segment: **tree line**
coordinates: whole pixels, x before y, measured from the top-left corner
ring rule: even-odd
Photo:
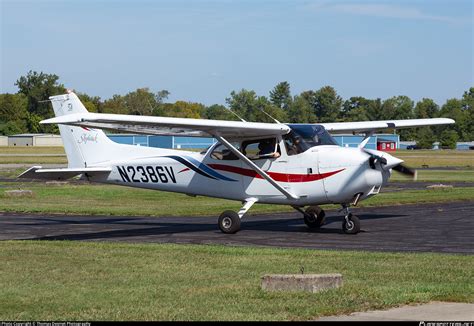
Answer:
[[[370,99],[362,97],[352,97],[345,100],[330,86],[325,86],[316,90],[309,90],[293,95],[288,82],[284,81],[279,83],[265,96],[257,95],[255,91],[244,89],[231,92],[224,105],[215,104],[208,106],[198,103],[185,101],[167,102],[170,93],[166,90],[152,91],[148,88],[139,88],[124,95],[115,95],[103,101],[100,97],[82,93],[77,94],[89,112],[210,119],[225,120],[237,120],[241,117],[247,121],[274,122],[267,114],[282,122],[301,123],[333,122],[446,117],[454,119],[457,124],[449,126],[427,127],[399,131],[402,140],[416,140],[420,148],[431,148],[433,142],[440,141],[442,146],[453,148],[457,141],[474,141],[474,86],[464,92],[461,98],[448,99],[441,107],[431,99],[424,98],[416,103],[407,96],[396,96],[386,99]],[[29,71],[26,76],[21,76],[15,83],[19,90],[16,94],[0,93],[0,134],[7,135],[22,133],[58,133],[57,126],[38,124],[41,120],[53,117],[53,111],[47,97],[54,95],[63,94],[67,91],[57,75],[33,71]]]

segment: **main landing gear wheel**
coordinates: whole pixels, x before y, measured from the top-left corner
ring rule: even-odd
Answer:
[[[325,216],[325,213],[323,209],[322,209],[318,206],[309,206],[311,207],[307,208],[304,214],[304,221],[306,225],[310,228],[319,228],[323,225]]]
[[[218,224],[220,229],[223,233],[229,234],[233,234],[239,231],[241,222],[239,215],[235,212],[230,210],[226,211],[224,211],[220,216],[218,220]]]
[[[351,213],[349,213],[344,219],[342,224],[342,228],[345,234],[357,234],[360,230],[360,222],[359,218]]]

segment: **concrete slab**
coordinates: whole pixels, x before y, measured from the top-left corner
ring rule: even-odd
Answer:
[[[342,274],[269,274],[263,276],[261,286],[264,291],[302,291],[314,293],[329,289],[341,287],[343,283]]]
[[[31,190],[10,190],[4,192],[6,197],[32,197],[33,195],[33,191]]]
[[[359,312],[347,315],[323,317],[316,320],[321,321],[474,321],[474,304],[466,303],[432,302],[432,303],[414,306],[406,306],[380,311]]]

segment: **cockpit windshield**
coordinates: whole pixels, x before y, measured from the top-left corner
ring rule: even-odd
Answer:
[[[303,152],[310,148],[315,146],[326,145],[338,145],[334,138],[326,131],[324,127],[320,125],[306,124],[291,124],[287,125],[291,128],[291,132],[285,137],[293,143],[299,146],[298,152]]]

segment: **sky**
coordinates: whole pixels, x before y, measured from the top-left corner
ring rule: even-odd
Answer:
[[[153,91],[165,89],[171,93],[168,101],[182,100],[207,104],[223,104],[233,90],[251,89],[264,96],[280,81],[289,81],[293,95],[306,90],[315,90],[330,84],[345,99],[355,96],[383,99],[404,94],[416,101],[430,97],[441,105],[449,98],[460,98],[469,87],[474,87],[474,6],[472,0],[352,1],[294,0],[281,1],[181,0],[165,1],[137,0],[133,1],[117,0],[0,0],[1,21],[0,26],[0,93],[17,93],[15,81],[30,70],[58,75],[67,88],[105,99],[146,86]]]

